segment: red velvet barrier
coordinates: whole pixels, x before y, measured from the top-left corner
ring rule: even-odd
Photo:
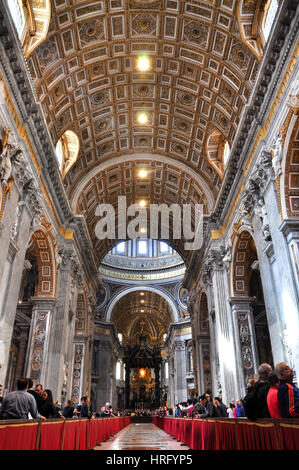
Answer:
[[[87,419],[82,419],[81,421],[80,419],[79,434],[79,450],[87,450],[88,448],[88,438],[89,424],[89,420]]]
[[[115,417],[113,418],[107,418],[90,420],[86,419],[48,420],[44,422],[32,420],[16,421],[0,421],[0,450],[33,450],[37,449],[44,450],[84,450],[92,448],[123,428],[131,423],[131,417]]]
[[[38,421],[33,423],[19,424],[8,424],[0,425],[0,450],[35,450],[37,434],[38,430]]]
[[[168,429],[176,439],[194,450],[299,450],[299,420],[261,420],[254,422],[244,419],[194,419],[166,418],[154,417],[152,422],[164,430]]]
[[[281,445],[283,449],[288,450],[299,450],[299,425],[295,426],[296,425],[281,424],[280,427],[280,431]]]
[[[98,419],[96,420],[97,426],[97,444],[101,444],[102,441],[103,443],[103,426],[102,419]]]
[[[64,431],[63,450],[73,450],[77,449],[78,434],[79,426],[79,422],[76,418],[72,420],[66,420],[64,426],[65,426]]]
[[[89,438],[89,446],[87,447],[91,448],[95,447],[97,443],[97,438],[98,424],[96,420],[94,419],[90,421]]]
[[[245,421],[247,422],[240,422],[236,424],[239,442],[240,449],[245,450],[278,450],[277,443],[274,425],[273,423],[265,424],[256,424],[251,422]]]
[[[47,421],[41,423],[40,434],[41,432],[40,441],[40,450],[62,450],[62,435],[63,431],[64,421],[61,419],[58,423],[58,421],[53,422]]]

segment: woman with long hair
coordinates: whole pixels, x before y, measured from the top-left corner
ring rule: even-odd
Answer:
[[[45,389],[42,394],[42,401],[43,399],[42,406],[42,415],[47,418],[57,418],[61,417],[58,412],[54,404],[53,400],[52,391],[48,389]]]

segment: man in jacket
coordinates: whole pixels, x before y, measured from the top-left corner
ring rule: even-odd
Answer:
[[[1,408],[0,415],[0,419],[28,419],[29,412],[33,419],[41,418],[42,419],[46,419],[42,416],[41,416],[37,409],[36,401],[31,394],[27,393],[28,387],[28,378],[23,378],[18,380],[17,385],[17,390],[11,392],[7,394],[3,401]]]
[[[275,371],[280,381],[278,389],[278,400],[281,414],[283,418],[299,418],[299,390],[293,383],[294,373],[291,367],[285,362],[280,362],[275,367]]]
[[[88,396],[86,396],[82,398],[82,405],[80,413],[80,418],[85,418],[94,419],[94,416],[93,416],[90,404],[90,397]]]

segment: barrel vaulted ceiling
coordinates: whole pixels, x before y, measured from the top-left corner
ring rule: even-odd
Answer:
[[[254,0],[217,0],[195,1],[163,0],[120,0],[92,1],[52,0],[50,25],[46,39],[34,49],[27,61],[54,145],[67,129],[74,131],[79,136],[80,148],[78,159],[63,181],[75,212],[85,216],[92,240],[97,244],[94,234],[96,204],[103,202],[114,203],[117,195],[126,195],[131,203],[142,197],[151,202],[181,203],[196,202],[204,204],[206,214],[212,212],[221,184],[223,169],[217,160],[217,144],[220,136],[232,144],[244,107],[248,101],[258,68],[260,48],[251,36],[254,13],[258,2]],[[139,54],[147,54],[150,59],[150,71],[139,72],[136,65]],[[140,181],[136,175],[137,166],[143,164],[150,170],[148,180]],[[137,113],[142,110],[148,112],[148,123],[142,126],[137,121]],[[111,247],[103,243],[98,248],[101,260]]]
[[[117,333],[121,333],[123,337],[123,344],[134,343],[138,342],[138,336],[142,333],[147,339],[147,343],[153,346],[158,343],[162,344],[163,340],[163,336],[168,330],[170,324],[173,320],[173,314],[171,308],[166,300],[160,295],[154,292],[138,290],[124,295],[117,303],[112,311],[111,322],[114,323]]]

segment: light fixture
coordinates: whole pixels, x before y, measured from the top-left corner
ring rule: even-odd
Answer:
[[[144,378],[146,376],[146,372],[145,369],[141,368],[140,370],[139,368],[139,376],[140,378]]]
[[[144,292],[141,292],[140,295],[143,296],[144,294]]]
[[[148,121],[148,114],[145,112],[141,112],[139,113],[138,113],[137,117],[138,123],[143,125],[147,123]]]
[[[149,70],[150,66],[150,62],[149,57],[145,55],[142,55],[138,57],[137,62],[137,67],[139,71],[144,72]]]
[[[141,303],[144,303],[146,301],[142,300],[141,299]]]
[[[140,171],[139,169],[138,176],[141,178],[146,178],[148,174],[148,173],[145,169],[141,169]]]
[[[144,200],[140,200],[139,202],[139,206],[144,207],[146,206],[146,201]]]
[[[144,313],[144,309],[141,309],[141,313]]]
[[[142,227],[140,230],[141,233],[146,233],[146,228]]]

